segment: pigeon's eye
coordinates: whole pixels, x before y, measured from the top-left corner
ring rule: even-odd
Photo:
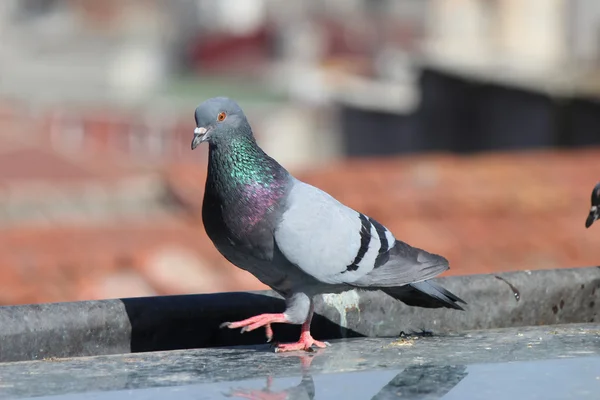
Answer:
[[[226,118],[227,114],[224,112],[220,112],[217,117],[217,120],[220,122],[224,121]]]

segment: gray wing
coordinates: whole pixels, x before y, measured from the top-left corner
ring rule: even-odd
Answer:
[[[448,267],[432,269],[427,261],[418,255],[407,254],[403,257],[396,244],[408,245],[396,240],[391,232],[376,221],[342,204],[326,193],[308,184],[295,180],[288,196],[286,207],[274,232],[275,242],[284,256],[301,270],[322,282],[330,284],[355,284],[359,286],[369,286],[384,283],[384,286],[398,286],[427,279],[440,273]],[[385,278],[385,282],[377,277]]]

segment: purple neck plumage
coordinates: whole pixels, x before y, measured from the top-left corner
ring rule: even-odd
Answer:
[[[223,212],[224,222],[241,232],[253,230],[261,221],[278,211],[278,206],[286,195],[291,180],[288,172],[273,159],[264,153],[252,138],[242,136],[233,138],[224,143],[210,144],[208,175],[206,186],[206,190],[220,202]]]

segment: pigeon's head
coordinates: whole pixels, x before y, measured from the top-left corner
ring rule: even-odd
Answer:
[[[239,105],[234,101],[228,98],[222,97],[217,97],[206,100],[195,109],[195,115],[196,127],[194,131],[194,137],[191,146],[191,150],[195,149],[198,145],[206,141],[210,143],[216,143],[226,141],[238,135],[252,135],[248,122],[245,115]]]
[[[596,220],[600,219],[600,182],[597,183],[592,192],[591,199],[591,207],[590,212],[586,220],[586,228],[589,228]]]

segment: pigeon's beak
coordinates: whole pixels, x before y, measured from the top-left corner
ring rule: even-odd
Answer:
[[[202,127],[196,127],[194,131],[194,136],[191,145],[191,149],[193,150],[199,145],[207,140],[209,136],[210,131],[206,128]]]
[[[600,218],[600,208],[599,210],[597,206],[592,206],[590,210],[590,212],[586,220],[585,226],[588,228],[597,220]]]

